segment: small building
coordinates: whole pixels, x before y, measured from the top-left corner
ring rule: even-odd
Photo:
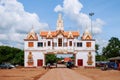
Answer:
[[[66,57],[65,59],[64,57],[64,62],[72,61],[72,59],[68,57]]]
[[[64,22],[60,13],[57,20],[56,30],[52,31],[41,31],[41,29],[39,34],[34,31],[34,29],[33,29],[29,32],[24,40],[24,66],[27,67],[34,67],[45,66],[45,55],[48,54],[73,54],[75,58],[75,66],[94,67],[95,67],[95,41],[92,37],[91,33],[90,33],[87,28],[84,33],[80,35],[81,34],[77,31],[65,31],[64,28]],[[80,36],[80,40],[79,38]]]
[[[114,62],[120,63],[120,57],[118,56],[119,57],[115,57],[109,58],[109,61]]]

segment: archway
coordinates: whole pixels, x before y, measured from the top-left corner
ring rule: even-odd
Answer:
[[[72,63],[75,67],[76,61],[75,63],[76,59],[76,54],[74,53],[69,53],[65,54],[61,53],[53,54],[55,53],[48,53],[44,55],[45,57],[44,56],[45,66],[50,65],[52,67],[57,68],[55,67],[60,68],[66,68],[66,63],[68,62],[72,62]],[[51,58],[51,59],[50,60],[50,58]],[[48,60],[49,60],[49,61],[48,62]]]

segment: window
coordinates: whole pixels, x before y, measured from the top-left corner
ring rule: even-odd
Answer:
[[[91,47],[91,42],[86,42],[86,47]]]
[[[48,46],[51,46],[51,42],[49,40],[48,42]]]
[[[77,45],[77,47],[82,47],[82,42],[78,42]]]
[[[38,42],[38,47],[43,47],[43,42]]]
[[[69,46],[72,46],[72,41],[69,41]]]
[[[62,45],[62,38],[59,38],[58,41],[58,46],[61,47]]]
[[[28,47],[34,47],[34,46],[33,42],[28,42]]]

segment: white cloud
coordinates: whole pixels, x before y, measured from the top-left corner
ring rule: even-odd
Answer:
[[[79,0],[64,0],[63,3],[63,5],[57,5],[54,10],[56,12],[62,12],[66,15],[72,20],[77,23],[77,25],[83,29],[83,31],[86,27],[87,26],[90,31],[91,27],[90,29],[91,25],[91,21],[90,17],[86,14],[81,12],[81,10],[83,7],[83,6]],[[93,25],[91,26],[93,26],[93,30],[92,30],[94,34],[97,34],[102,32],[102,30],[101,30],[104,24],[104,20],[103,22],[102,20],[98,18],[99,19],[97,19],[94,21],[92,21]]]
[[[7,35],[5,34],[0,34],[0,40],[6,40],[7,39]]]
[[[1,43],[0,41],[0,45],[3,45],[2,41]]]
[[[22,42],[23,44],[23,40],[25,37],[26,33],[28,33],[32,27],[32,24],[35,28],[35,31],[38,32],[42,29],[45,29],[49,26],[47,25],[49,24],[40,22],[40,20],[37,14],[35,13],[30,13],[24,10],[24,6],[21,4],[23,3],[21,3],[16,0],[1,0],[0,3],[0,38],[1,44],[3,44],[2,42],[4,42],[4,40],[9,41],[7,42],[11,44],[9,45],[12,45],[10,42],[14,41],[18,46],[15,47],[17,47],[24,48],[21,45]]]
[[[59,5],[58,4],[54,10],[55,12],[62,11],[62,7]]]
[[[99,53],[102,54],[102,51],[103,47],[106,47],[108,43],[108,41],[100,38],[96,38],[96,44],[100,45],[99,46]]]
[[[86,30],[86,26],[89,30],[90,32],[91,30],[91,20],[88,14],[86,14],[82,12],[81,11],[83,7],[82,3],[78,0],[63,0],[63,5],[59,5],[59,3],[54,9],[55,12],[62,12],[63,13],[73,21],[76,22],[74,23],[78,25],[77,26],[83,29],[83,32],[85,28]],[[102,32],[102,28],[105,23],[105,22],[98,18],[96,20],[92,21],[92,32],[94,35],[98,34]],[[108,42],[107,41],[100,38],[96,38],[96,44],[99,44],[100,45],[100,49],[99,52],[101,53],[102,52],[102,48],[107,45]]]

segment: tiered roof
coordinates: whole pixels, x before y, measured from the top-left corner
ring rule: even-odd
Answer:
[[[72,32],[67,31],[63,31],[59,30],[60,31],[50,31],[52,32],[45,31],[41,31],[40,34],[41,37],[47,37],[47,39],[49,34],[50,38],[58,37],[56,36],[60,34],[61,34],[65,37],[70,38],[78,37],[79,36],[79,32],[75,31],[70,31]]]
[[[57,22],[57,26],[56,31],[41,31],[39,35],[41,36],[39,37],[43,37],[51,39],[58,36],[60,34],[61,34],[65,37],[69,39],[73,39],[80,36],[79,32],[77,31],[64,31],[63,22],[61,14],[59,14]],[[38,37],[36,33],[35,34],[33,27],[32,29],[28,34],[26,38],[26,39],[23,40],[38,40]],[[88,29],[86,29],[81,38],[83,40],[92,40],[92,36],[90,32],[89,33]]]

